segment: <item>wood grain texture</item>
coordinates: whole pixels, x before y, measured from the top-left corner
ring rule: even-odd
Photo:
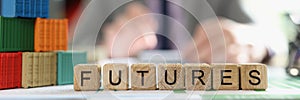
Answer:
[[[103,67],[103,86],[105,90],[128,90],[129,88],[129,80],[128,82],[129,78],[129,68],[127,64],[121,64],[113,63],[111,64],[105,64]]]
[[[182,66],[182,64],[159,64],[158,67],[158,88],[161,90],[169,90],[180,89],[184,89],[184,70]]]
[[[134,90],[155,90],[156,88],[156,68],[154,64],[132,64],[131,67],[131,89]]]
[[[95,64],[79,64],[74,67],[74,90],[77,91],[95,91],[99,89],[101,84],[100,83],[100,69],[99,65]]]
[[[212,85],[211,78],[211,69],[210,65],[206,64],[184,64],[185,72],[185,84],[186,90],[207,90],[211,89],[211,83]]]
[[[239,88],[239,69],[237,64],[212,64],[211,66],[213,69],[213,89],[218,90],[238,90]]]
[[[268,85],[267,74],[267,69],[266,65],[262,64],[240,64],[241,80],[241,89],[246,90],[250,90],[263,89],[267,89]]]

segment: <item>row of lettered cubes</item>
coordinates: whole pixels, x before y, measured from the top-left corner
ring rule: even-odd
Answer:
[[[112,63],[108,64],[105,64],[102,69],[102,74],[103,78],[102,81],[104,90],[130,90],[128,89],[137,90],[175,90],[179,89],[194,90],[256,90],[263,90],[267,89],[268,85],[267,74],[267,69],[266,65],[257,63],[241,64],[183,64],[160,64],[156,66],[155,64],[132,64],[130,68],[129,68],[128,64],[116,63]],[[101,85],[101,66],[96,64],[79,64],[74,67],[74,90],[79,91],[92,91],[100,89]],[[130,83],[131,89],[129,86]]]

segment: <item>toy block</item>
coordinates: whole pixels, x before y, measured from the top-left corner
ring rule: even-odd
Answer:
[[[183,70],[182,64],[160,64],[158,67],[158,88],[161,90],[169,90],[180,89],[184,89],[184,68]]]
[[[211,83],[212,85],[211,78],[211,67],[207,64],[184,64],[185,72],[186,73],[185,78],[185,84],[186,90],[207,90],[211,89]]]
[[[105,64],[103,67],[103,85],[104,89],[109,90],[128,90],[129,88],[129,83],[128,85],[129,79],[129,68],[127,64],[121,64],[114,63],[110,64]]]
[[[213,89],[218,90],[238,90],[239,88],[239,69],[237,64],[212,64],[211,66],[213,69]]]
[[[100,74],[101,70],[100,66],[99,66],[95,64],[79,64],[74,67],[74,90],[77,91],[95,91],[99,89],[100,87]]]
[[[240,64],[241,81],[241,89],[246,90],[262,90],[267,89],[268,85],[267,78],[267,69],[266,65],[262,64]]]
[[[156,68],[154,64],[132,64],[131,69],[131,86],[132,90],[155,90],[156,88]]]

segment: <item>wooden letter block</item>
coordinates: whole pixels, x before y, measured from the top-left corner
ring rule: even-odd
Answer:
[[[207,90],[211,89],[211,67],[207,64],[185,64],[184,66],[186,75],[185,76],[185,82],[186,90]]]
[[[76,65],[74,69],[74,90],[79,91],[95,91],[99,89],[100,87],[100,67],[98,65],[92,64],[78,64],[80,65]]]
[[[156,88],[156,68],[154,64],[133,64],[131,67],[131,88],[134,90],[155,90]]]
[[[158,67],[158,88],[161,90],[167,90],[180,89],[184,89],[184,70],[182,66],[182,64],[160,64]]]
[[[241,89],[246,90],[253,90],[257,89],[262,90],[267,89],[268,85],[267,78],[267,69],[266,65],[262,64],[240,64],[241,80]]]
[[[213,89],[218,90],[238,90],[239,88],[239,69],[237,64],[212,64],[213,72]]]
[[[129,68],[127,64],[105,64],[103,67],[103,83],[104,89],[109,90],[126,90],[130,89],[128,87],[129,74],[128,72]]]

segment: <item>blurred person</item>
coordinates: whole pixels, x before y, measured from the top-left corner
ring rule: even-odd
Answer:
[[[265,16],[260,12],[256,12],[250,9],[242,8],[242,6],[249,6],[239,0],[208,0],[202,2],[208,2],[218,17],[219,23],[215,23],[208,17],[198,23],[196,19],[190,16],[193,16],[186,12],[179,7],[165,0],[135,0],[118,9],[109,18],[110,21],[106,22],[101,29],[102,35],[102,42],[105,47],[109,57],[120,57],[135,56],[143,50],[156,49],[174,49],[174,46],[165,38],[154,34],[142,35],[141,34],[158,31],[161,28],[168,28],[164,26],[160,26],[161,22],[150,16],[146,16],[131,22],[135,18],[142,16],[148,13],[160,13],[174,18],[183,24],[193,36],[193,40],[186,44],[183,55],[185,59],[191,62],[199,62],[197,61],[211,63],[213,54],[216,57],[224,55],[217,52],[218,51],[224,51],[226,54],[225,58],[226,62],[237,63],[248,63],[260,62],[267,63],[271,61],[281,67],[285,64],[287,49],[287,41],[282,31],[276,29],[272,29],[272,27],[266,27],[266,25],[272,26],[273,22],[265,24],[260,18],[267,17],[273,17],[271,16]],[[216,24],[220,25],[224,37],[224,41],[216,40],[219,34],[210,33],[210,39],[209,39],[205,29],[203,28],[202,23],[213,26]],[[190,50],[195,50],[192,46],[196,46],[196,51],[200,57],[196,58],[190,57],[197,55]],[[167,36],[174,36],[179,35],[172,31],[167,31]],[[190,3],[190,7],[198,7],[202,4]],[[206,30],[214,30],[216,27],[210,27]],[[116,38],[117,36],[122,38],[117,38],[117,41],[121,44],[115,44]],[[213,48],[210,42],[214,42],[215,46]],[[262,10],[268,11],[272,9],[267,8]],[[256,16],[255,13],[261,14],[263,16]],[[170,28],[169,26],[169,30],[176,29],[176,27]],[[137,38],[133,44],[132,43],[133,39]],[[279,57],[282,62],[277,62]],[[246,13],[247,10],[252,13]],[[180,13],[172,13],[173,12],[182,12]],[[225,44],[225,48],[221,47]],[[277,59],[277,61],[273,61],[271,60]]]
[[[136,17],[150,12],[148,8],[141,4],[136,2],[133,2],[126,6],[124,11],[120,13],[118,13],[112,22],[106,24],[103,28],[104,36],[103,35],[104,44],[107,50],[110,54],[109,56],[112,57],[119,57],[136,56],[137,53],[143,50],[150,49],[154,49],[157,43],[157,40],[155,34],[150,35],[146,36],[143,36],[135,41],[134,44],[130,44],[132,42],[127,40],[133,40],[142,34],[148,32],[152,32],[157,31],[158,25],[157,21],[153,18],[151,16],[143,17],[137,20],[133,21],[125,26],[124,25],[129,21],[134,18]],[[119,38],[115,41],[114,42],[115,38],[118,35]],[[130,49],[127,53],[129,46],[131,46],[131,51]],[[120,43],[122,44],[117,44],[118,41],[122,42]],[[113,48],[117,48],[114,51]],[[121,28],[123,28],[122,32]]]

